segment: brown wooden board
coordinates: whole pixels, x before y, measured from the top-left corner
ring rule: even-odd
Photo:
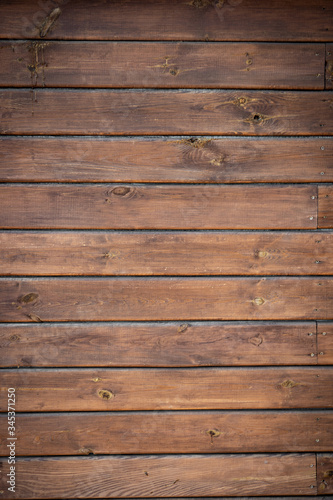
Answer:
[[[325,88],[329,89],[333,89],[333,44],[327,44],[326,47],[326,69],[325,73],[326,77],[326,83]]]
[[[249,138],[233,137],[225,138],[171,137],[166,139],[158,138],[86,138],[14,137],[0,137],[0,181],[5,182],[143,182],[239,183],[258,182],[333,182],[333,145],[331,138]]]
[[[141,369],[137,368],[125,369],[36,369],[2,370],[1,391],[7,391],[8,386],[16,389],[16,411],[22,412],[91,411],[184,410],[268,409],[333,409],[333,367],[280,367],[278,368],[225,368]],[[7,412],[7,401],[2,400],[0,411]]]
[[[314,322],[253,323],[225,323],[221,322],[211,323],[184,323],[147,323],[41,324],[0,325],[0,366],[5,367],[29,366],[34,367],[87,367],[92,366],[107,367],[154,366],[158,367],[201,366],[282,365],[317,365],[316,326]]]
[[[318,351],[318,363],[322,365],[328,365],[333,364],[333,323],[329,322],[319,322],[317,327],[318,335],[317,339]]]
[[[317,457],[317,486],[319,494],[324,494],[333,495],[333,454],[319,454]]]
[[[316,483],[316,468],[311,466],[315,464],[315,454],[300,454],[268,455],[194,455],[182,456],[176,455],[154,456],[90,457],[47,458],[41,459],[28,458],[18,459],[16,466],[17,476],[21,478],[20,485],[11,498],[31,499],[72,498],[127,498],[169,496],[238,495],[243,493],[251,495],[311,494]],[[0,486],[3,491],[6,486],[4,474],[0,480]],[[8,464],[3,463],[3,470],[6,471]]]
[[[290,44],[208,43],[170,43],[96,42],[4,42],[0,43],[0,62],[2,69],[0,77],[0,85],[7,87],[28,87],[32,84],[39,87],[152,88],[230,88],[323,89],[325,80],[325,44],[294,44],[291,51]]]
[[[326,186],[322,186],[318,187],[318,227],[327,229],[328,228],[333,228],[333,188],[331,184]]]
[[[292,278],[215,278],[82,278],[0,279],[0,316],[2,322],[89,321],[102,321],[143,320],[147,321],[162,320],[285,320],[333,320],[332,300],[333,294],[333,279],[324,277]]]
[[[168,134],[179,135],[199,134],[204,135],[247,135],[252,136],[283,135],[333,135],[333,92],[289,91],[282,91],[182,90],[111,90],[18,89],[14,90],[1,90],[0,95],[0,103],[2,110],[0,134],[59,135],[67,134],[72,135],[164,135]]]
[[[214,453],[300,452],[331,451],[333,446],[333,412],[282,411],[250,412],[177,412],[107,413],[27,414],[18,414],[16,428],[17,443],[16,452],[17,456],[39,456],[107,454]],[[0,427],[4,436],[7,434],[7,418],[4,414],[0,419]],[[3,440],[0,447],[0,455],[8,456],[7,440]]]
[[[5,276],[18,275],[34,276],[99,275],[103,276],[122,275],[245,275],[329,275],[333,273],[333,234],[325,232],[164,232],[134,232],[130,231],[102,232],[88,231],[84,232],[4,231],[0,233],[0,274]]]
[[[147,0],[106,3],[102,0],[95,1],[93,11],[89,10],[85,0],[68,1],[62,0],[51,2],[14,0],[1,4],[0,17],[1,21],[0,38],[33,38],[40,37],[44,39],[141,40],[167,40],[278,41],[331,41],[333,36],[332,18],[333,8],[330,0],[323,0],[316,2],[309,0],[273,0],[268,3],[255,0],[188,0]]]
[[[317,186],[288,185],[276,186],[249,185],[217,186],[151,185],[121,185],[117,184],[99,185],[32,185],[6,184],[0,186],[1,209],[0,227],[4,229],[16,228],[29,229],[212,229],[317,229]]]

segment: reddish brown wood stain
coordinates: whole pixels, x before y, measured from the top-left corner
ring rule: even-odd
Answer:
[[[333,5],[331,1],[294,0],[133,0],[114,2],[78,0],[14,0],[0,4],[0,182],[0,362],[2,368],[0,422],[0,499],[103,498],[253,498],[300,499],[332,494],[333,350],[333,193],[333,95]],[[16,390],[16,490],[8,492],[7,387]]]

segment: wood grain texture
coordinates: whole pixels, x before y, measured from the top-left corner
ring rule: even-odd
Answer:
[[[333,182],[333,145],[330,138],[249,138],[234,137],[220,139],[191,137],[184,138],[176,137],[166,139],[158,138],[90,138],[10,137],[1,136],[0,141],[0,182],[161,182],[221,183],[286,182],[298,183],[305,182]]]
[[[333,495],[333,454],[319,454],[317,457],[317,486],[319,494],[323,494]]]
[[[93,321],[152,320],[190,320],[329,320],[333,319],[332,301],[333,293],[333,279],[324,277],[316,278],[302,278],[105,278],[82,278],[0,279],[0,315],[2,322]]]
[[[333,228],[333,188],[331,184],[326,186],[322,186],[318,187],[318,227],[327,229],[329,228]]]
[[[106,232],[90,231],[82,232],[13,231],[0,233],[0,274],[4,276],[18,275],[35,276],[97,275],[104,276],[127,275],[185,275],[189,276],[212,275],[327,275],[333,274],[333,234],[325,232],[194,232]]]
[[[293,322],[273,323],[260,322],[244,323],[206,323],[178,323],[143,323],[73,324],[0,325],[0,363],[2,367],[67,367],[87,367],[91,366],[108,367],[135,367],[154,366],[159,367],[269,365],[309,365],[317,363],[316,326],[314,322],[297,323]]]
[[[317,336],[318,354],[318,363],[322,365],[333,365],[333,322],[319,322],[317,326],[318,338]]]
[[[72,135],[187,135],[191,134],[212,135],[284,136],[289,135],[333,135],[333,109],[331,92],[291,91],[282,91],[182,90],[79,90],[17,89],[15,90],[1,90],[0,95],[0,103],[2,110],[0,134],[59,135],[67,134]]]
[[[172,497],[176,496],[229,495],[238,495],[244,493],[251,495],[284,494],[306,494],[314,492],[310,487],[316,482],[315,467],[310,467],[315,461],[315,454],[288,454],[286,455],[204,455],[181,456],[177,455],[148,456],[98,457],[27,459],[18,459],[16,466],[18,476],[21,478],[21,486],[11,498],[33,499],[44,498],[97,498],[128,498],[165,496]],[[4,491],[4,479],[0,479],[0,485]]]
[[[326,76],[325,88],[329,89],[333,89],[333,44],[332,43],[326,45],[326,61],[325,78]]]
[[[221,453],[233,453],[308,452],[331,451],[333,444],[333,412],[308,412],[296,411],[232,412],[179,412],[107,413],[23,414],[18,415],[16,432],[18,456],[43,456],[105,454]],[[8,456],[7,440],[3,439],[0,448],[0,455]],[[0,418],[0,426],[5,437],[7,424],[5,415]]]
[[[1,4],[0,16],[1,20],[0,33],[1,38],[29,38],[89,40],[166,40],[279,41],[331,41],[333,36],[332,20],[333,10],[331,0],[323,0],[319,3],[308,0],[295,0],[291,3],[287,0],[272,0],[269,4],[252,0],[232,0],[215,2],[208,0],[191,1],[163,0],[133,0],[122,3],[106,3],[102,0],[95,0],[93,14],[87,9],[85,0],[77,0],[69,2],[65,0],[58,0],[51,3],[34,1],[15,0]],[[60,12],[53,12],[58,7]]]
[[[263,186],[259,185],[243,186],[228,186],[138,185],[121,185],[117,184],[99,185],[33,185],[5,184],[0,186],[1,209],[0,227],[4,229],[16,228],[29,229],[261,229],[317,229],[317,186],[286,185],[278,186]]]
[[[325,44],[293,44],[292,51],[290,44],[208,43],[167,43],[99,42],[95,43],[83,42],[4,42],[0,43],[0,61],[2,69],[0,77],[0,85],[7,87],[29,87],[32,81],[34,86],[57,87],[132,88],[243,88],[310,89],[323,90],[325,80]]]
[[[85,369],[36,369],[2,370],[1,391],[7,391],[7,387],[14,387],[16,391],[16,410],[20,412],[91,411],[184,410],[268,409],[333,409],[333,367],[279,367],[277,368],[211,368],[155,369],[151,368]],[[3,400],[0,411],[7,412],[7,401]]]

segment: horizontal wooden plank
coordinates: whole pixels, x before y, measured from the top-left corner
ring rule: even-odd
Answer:
[[[18,275],[34,276],[99,275],[104,276],[127,275],[249,275],[329,275],[333,273],[333,263],[331,257],[333,250],[333,234],[326,232],[154,232],[93,232],[55,232],[7,231],[0,233],[0,274],[5,276]]]
[[[333,145],[330,138],[231,138],[202,138],[194,137],[161,139],[163,138],[86,138],[14,137],[0,137],[0,182],[43,182],[47,181],[64,182],[189,182],[213,183],[293,182],[333,182]]]
[[[73,324],[0,325],[1,367],[69,367],[154,366],[158,367],[189,366],[294,365],[306,365],[317,364],[316,327],[315,322],[251,323],[206,323],[143,323]]]
[[[329,185],[327,186],[322,186],[318,187],[318,228],[333,228],[333,187]]]
[[[36,369],[2,370],[1,391],[7,391],[8,386],[16,389],[16,412],[87,411],[189,410],[262,409],[333,409],[333,367],[279,367],[277,368],[211,368],[155,369],[151,368],[83,369]],[[7,412],[7,400],[3,400],[0,411]]]
[[[317,482],[318,494],[324,494],[333,495],[333,454],[319,454],[317,458]]]
[[[183,185],[121,185],[117,184],[99,185],[33,185],[6,184],[0,186],[1,209],[0,228],[63,229],[317,229],[317,186],[287,185],[278,186],[246,185],[221,186]]]
[[[237,495],[244,493],[251,495],[311,494],[316,481],[315,459],[315,454],[288,454],[284,455],[199,455],[181,456],[177,455],[149,456],[49,458],[39,459],[29,458],[17,459],[16,472],[20,482],[11,498],[31,499],[46,498],[117,498],[127,498],[167,496]],[[3,475],[0,481],[0,487],[5,491],[7,475]],[[9,464],[2,463],[5,472]]]
[[[105,454],[216,453],[300,452],[331,451],[333,447],[333,413],[313,411],[309,412],[293,411],[233,412],[173,412],[113,413],[19,414],[16,423],[16,456],[43,456]],[[0,419],[3,435],[7,434],[7,416],[3,415]],[[0,450],[1,456],[8,456],[7,440],[3,440]]]
[[[323,89],[325,78],[325,44],[293,44],[292,50],[290,44],[208,43],[167,43],[99,42],[95,43],[85,42],[2,42],[0,44],[0,61],[2,69],[0,77],[0,85],[7,87],[29,87],[32,79],[34,86],[41,87],[149,88],[230,88]]]
[[[0,279],[0,316],[2,322],[90,321],[155,320],[190,320],[329,320],[333,319],[332,301],[333,295],[333,279],[324,277],[318,278],[300,278],[103,278],[80,278]]]
[[[332,19],[333,12],[331,0],[323,0],[319,3],[308,0],[272,0],[269,4],[252,0],[235,0],[223,1],[199,0],[179,1],[161,0],[127,1],[123,3],[106,3],[102,0],[95,1],[93,15],[89,10],[85,0],[70,1],[62,0],[47,2],[12,0],[1,5],[0,15],[1,21],[0,38],[43,38],[47,39],[138,40],[211,40],[236,41],[240,40],[267,41],[331,41],[333,36]]]
[[[326,83],[325,88],[329,89],[333,89],[333,44],[331,43],[326,45],[326,67],[325,71],[326,79]]]
[[[293,135],[333,135],[333,109],[331,92],[291,91],[283,91],[181,90],[111,90],[17,89],[15,90],[1,90],[0,95],[0,103],[3,111],[0,129],[1,134],[58,135],[160,135],[174,134],[183,135],[195,134],[206,135],[240,135],[259,136],[276,135],[280,136]]]
[[[319,322],[317,327],[318,335],[317,339],[318,351],[318,363],[322,365],[328,365],[333,364],[333,323],[329,322]]]

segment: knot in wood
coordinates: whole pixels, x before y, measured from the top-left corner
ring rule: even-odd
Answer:
[[[101,399],[105,400],[109,400],[113,398],[114,396],[114,395],[111,391],[107,390],[100,390],[98,391],[98,395]]]

